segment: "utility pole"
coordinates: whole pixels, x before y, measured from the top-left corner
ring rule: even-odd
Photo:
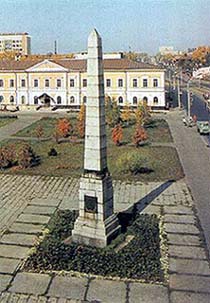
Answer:
[[[189,86],[190,82],[189,84],[190,81],[190,79],[187,83],[187,96],[188,110],[187,115],[188,113],[188,122],[190,119],[190,91]]]
[[[180,96],[181,98],[180,93],[180,81],[178,76],[177,78],[177,86],[178,100],[178,107],[180,110],[181,106],[181,99]]]

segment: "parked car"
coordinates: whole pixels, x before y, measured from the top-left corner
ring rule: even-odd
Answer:
[[[209,135],[210,131],[210,126],[208,121],[198,121],[196,125],[197,125],[197,131],[202,135]]]

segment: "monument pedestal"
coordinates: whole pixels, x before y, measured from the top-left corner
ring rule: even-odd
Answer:
[[[80,182],[79,196],[80,200],[79,205],[79,216],[76,221],[72,233],[72,237],[73,241],[87,245],[99,247],[104,247],[114,238],[119,234],[120,230],[120,226],[117,217],[113,212],[113,193],[112,180],[109,174],[103,175],[103,176],[91,173],[86,173],[81,177]]]

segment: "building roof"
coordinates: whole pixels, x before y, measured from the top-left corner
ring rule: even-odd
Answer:
[[[23,32],[21,33],[0,33],[1,36],[16,35],[28,35],[28,33],[27,32]]]
[[[121,71],[128,70],[148,70],[146,69],[153,70],[160,70],[160,68],[154,65],[138,62],[122,58],[124,59],[104,59],[104,70],[123,70]],[[4,59],[0,60],[0,71],[23,71],[28,69],[37,64],[45,60],[41,59],[36,59],[32,60],[30,59],[26,59],[18,61],[14,60],[8,60]],[[61,59],[55,60],[47,59],[50,61],[62,66],[70,71],[86,71],[87,69],[87,60],[71,59]]]

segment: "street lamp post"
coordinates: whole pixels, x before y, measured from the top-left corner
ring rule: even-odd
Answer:
[[[177,87],[178,101],[178,107],[180,110],[181,106],[181,102],[180,87],[180,81],[178,77],[177,78]]]
[[[188,109],[187,113],[188,119],[189,122],[191,116],[190,109],[190,87],[189,89],[190,84],[190,80],[188,80],[187,85],[187,97]]]

